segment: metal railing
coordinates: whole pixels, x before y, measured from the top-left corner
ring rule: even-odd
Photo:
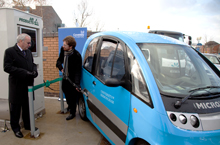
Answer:
[[[34,86],[28,86],[28,90],[29,104],[30,121],[31,131],[31,137],[37,138],[40,134],[40,132],[38,128],[35,128],[35,124],[34,109],[34,91],[45,86],[47,87],[51,86],[49,85],[57,82],[61,82],[59,83],[60,85],[60,97],[61,101],[60,99],[61,105],[61,113],[66,113],[64,109],[63,93],[61,88],[62,80],[63,78],[61,77],[56,79],[55,79],[51,81],[48,81],[48,80],[44,83]]]

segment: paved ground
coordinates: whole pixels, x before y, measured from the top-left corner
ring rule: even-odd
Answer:
[[[22,129],[22,132],[24,136],[24,138],[18,138],[14,136],[13,131],[8,131],[4,133],[0,133],[1,142],[0,144],[5,145],[15,145],[13,144],[20,145],[111,145],[89,121],[86,122],[80,119],[78,112],[73,120],[66,121],[65,118],[69,115],[67,114],[59,114],[60,108],[60,102],[55,99],[45,98],[45,106],[46,114],[41,118],[36,119],[35,122],[36,127],[38,127],[40,131],[40,137],[35,139],[31,138],[30,137],[30,132],[26,130]],[[9,127],[10,129],[10,124]]]

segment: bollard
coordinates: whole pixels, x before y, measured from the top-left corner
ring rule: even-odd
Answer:
[[[33,95],[34,97],[33,92],[33,91],[30,92],[28,92],[29,102],[29,109],[30,119],[31,133],[31,137],[37,138],[38,136],[39,138],[40,132],[38,128],[35,128],[35,124],[34,109]],[[29,90],[33,90],[33,86],[28,86],[28,88]]]
[[[68,111],[65,109],[64,108],[64,102],[63,97],[62,84],[62,79],[59,83],[60,93],[60,97],[61,109],[61,113],[65,113],[64,114]],[[63,76],[59,77],[62,78],[62,77]]]
[[[58,78],[51,81],[48,81],[48,80],[44,83],[34,86],[28,86],[28,90],[29,106],[30,121],[31,133],[31,137],[37,138],[38,136],[39,138],[40,133],[39,129],[35,127],[35,123],[34,110],[34,101],[33,103],[34,99],[33,101],[34,94],[34,90],[36,90],[40,88],[45,86],[48,87],[50,86],[50,84],[60,81],[62,81],[62,78]],[[64,102],[62,102],[61,107],[61,109],[64,108]],[[61,95],[62,96],[62,100],[63,100],[63,96]],[[61,83],[60,84],[61,86]],[[61,92],[62,94],[62,91]]]
[[[8,129],[6,122],[6,118],[4,121],[4,127],[2,131],[2,132],[6,132],[9,131],[9,127]]]

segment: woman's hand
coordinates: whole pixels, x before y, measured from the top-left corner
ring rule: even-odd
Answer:
[[[78,88],[75,89],[79,92],[81,92],[81,88],[78,89]]]

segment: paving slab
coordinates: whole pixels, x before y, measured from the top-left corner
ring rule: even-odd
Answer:
[[[88,121],[83,121],[80,117],[77,110],[76,116],[73,120],[66,121],[66,117],[70,114],[60,114],[60,103],[56,97],[55,99],[49,98],[45,98],[45,108],[46,112],[41,118],[37,118],[35,121],[35,126],[39,128],[40,132],[40,136],[37,138],[31,138],[30,135],[30,131],[22,129],[23,130],[21,130],[24,136],[23,138],[16,138],[12,130],[8,131],[4,133],[0,133],[1,142],[0,144],[11,145],[15,145],[13,144],[20,145],[99,145],[103,145],[107,142],[103,143],[104,138],[98,130]],[[10,130],[10,124],[8,127],[9,127]]]

